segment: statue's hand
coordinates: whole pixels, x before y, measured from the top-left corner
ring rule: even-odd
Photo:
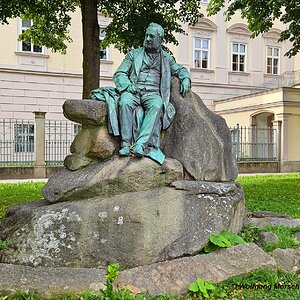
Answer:
[[[139,90],[138,89],[134,84],[130,84],[127,88],[126,90],[130,93],[134,94],[138,93]]]
[[[181,83],[180,90],[180,94],[181,92],[182,96],[184,96],[189,92],[190,88],[190,79],[188,78],[184,78]]]

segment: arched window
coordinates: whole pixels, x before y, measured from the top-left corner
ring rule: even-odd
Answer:
[[[209,19],[204,18],[192,27],[191,26],[193,38],[193,64],[192,64],[194,68],[203,69],[211,69],[211,54],[212,32],[217,31],[217,26]]]
[[[247,72],[248,64],[248,47],[249,39],[251,34],[246,25],[241,23],[238,23],[231,26],[226,30],[229,35],[230,39],[230,65],[231,63],[230,70],[233,72]]]
[[[279,36],[280,38],[281,31],[278,29],[273,28],[268,32],[263,35],[263,36],[265,40],[265,71],[267,74],[276,75],[280,75],[281,71],[281,48],[279,43],[278,42]]]

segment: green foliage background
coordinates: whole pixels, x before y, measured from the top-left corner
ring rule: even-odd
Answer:
[[[300,0],[271,0],[267,1],[255,0],[211,0],[208,7],[209,15],[215,14],[225,7],[225,12],[224,14],[227,20],[230,20],[234,14],[241,13],[241,16],[247,21],[249,29],[252,33],[252,38],[262,33],[267,32],[274,26],[278,20],[284,24],[286,24],[286,29],[281,32],[280,41],[288,40],[293,44],[286,54],[289,57],[296,55],[300,49],[300,25],[299,21],[300,13]]]
[[[190,24],[194,24],[203,16],[201,4],[201,0],[98,0],[96,9],[102,14],[111,18],[111,22],[106,29],[106,36],[101,44],[101,48],[105,48],[110,44],[114,44],[116,48],[125,53],[133,47],[142,47],[145,31],[150,22],[157,22],[165,28],[165,42],[177,44],[175,34],[184,32],[180,22],[186,22]],[[32,20],[34,25],[23,33],[19,38],[28,41],[32,40],[34,44],[44,46],[55,51],[66,53],[68,43],[72,42],[69,30],[71,23],[71,14],[84,3],[90,0],[53,0],[49,1],[41,0],[13,0],[9,1],[5,0],[0,0],[0,24],[8,24],[11,18],[19,17]],[[72,24],[75,26],[81,26],[81,24]]]

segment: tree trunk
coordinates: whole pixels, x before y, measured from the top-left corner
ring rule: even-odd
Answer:
[[[99,35],[99,29],[97,7],[97,0],[80,0],[81,6],[82,20],[83,42],[83,99],[87,99],[89,95],[91,90],[99,87],[100,68]]]

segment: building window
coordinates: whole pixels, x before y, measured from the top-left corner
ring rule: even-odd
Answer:
[[[280,73],[279,67],[280,65],[280,49],[277,47],[272,47],[268,46],[266,52],[267,53],[266,58],[266,70],[267,74],[279,75]]]
[[[44,47],[39,46],[35,45],[30,41],[29,42],[21,41],[21,51],[24,52],[39,53],[43,54],[44,52]],[[33,24],[32,25],[32,21],[28,20],[21,20],[21,33],[22,33],[26,30],[30,28]]]
[[[196,68],[209,69],[210,45],[210,40],[208,39],[198,38],[194,38],[194,67]]]
[[[238,43],[232,43],[231,46],[231,60],[232,71],[242,72],[246,72],[246,62],[247,50],[247,46],[246,44]]]
[[[15,124],[14,128],[15,140],[15,152],[18,153],[30,152],[34,152],[34,125],[32,124]]]
[[[82,125],[80,124],[74,124],[74,135],[77,135],[82,128]]]
[[[100,59],[104,60],[108,60],[108,48],[107,48],[103,50],[100,50]],[[105,29],[100,27],[100,42],[104,39],[106,34]]]

